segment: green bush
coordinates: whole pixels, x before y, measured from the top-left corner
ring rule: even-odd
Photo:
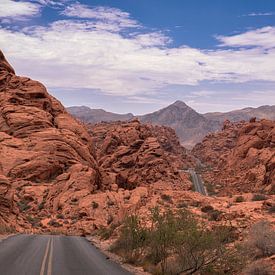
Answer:
[[[37,226],[41,219],[37,217],[35,217],[28,215],[26,218],[29,223],[33,226]]]
[[[59,213],[56,215],[57,219],[64,219],[64,215],[60,213]]]
[[[172,199],[170,195],[164,194],[162,194],[161,197],[161,199],[167,202],[172,203]]]
[[[21,212],[24,212],[30,209],[31,207],[29,204],[30,201],[23,199],[21,200],[17,203],[17,205],[18,207]]]
[[[92,208],[95,209],[99,207],[99,204],[97,202],[93,201],[92,202]]]
[[[114,231],[120,224],[121,223],[113,223],[108,227],[100,227],[97,232],[97,234],[101,239],[105,240],[109,239],[112,235]]]
[[[202,212],[207,213],[213,211],[214,209],[211,205],[207,205],[201,208],[201,210]]]
[[[268,263],[261,260],[260,260],[253,263],[245,269],[243,274],[246,275],[272,275],[274,274],[272,270],[271,263]]]
[[[267,197],[263,194],[254,194],[252,198],[252,201],[262,201],[267,199]]]
[[[227,248],[226,244],[232,241],[236,237],[231,227],[217,226],[211,230],[200,226],[192,214],[185,209],[176,212],[168,211],[161,213],[158,208],[151,209],[150,226],[144,227],[137,216],[130,216],[124,222],[118,239],[111,249],[122,256],[126,262],[143,264],[152,274],[191,274],[195,273],[206,274],[223,274],[223,270],[227,269],[227,273],[230,274],[230,270],[236,269],[236,263],[235,250]]]
[[[11,234],[16,233],[16,231],[14,227],[12,226],[0,223],[0,234],[4,234],[3,235],[7,234]]]
[[[135,214],[126,218],[124,222],[122,227],[120,236],[111,248],[111,251],[115,252],[123,256],[125,261],[129,263],[135,263],[139,261],[141,255],[147,239],[147,231],[141,224],[139,219]]]
[[[245,201],[244,197],[242,196],[237,196],[235,200],[235,202],[240,203]]]
[[[260,221],[252,226],[248,236],[249,238],[248,245],[253,255],[254,253],[254,257],[266,257],[271,256],[275,254],[275,231],[274,231],[271,223],[267,221]]]
[[[219,221],[221,216],[222,212],[218,210],[214,210],[209,212],[208,211],[209,216],[209,220],[214,221]]]
[[[47,223],[51,226],[56,227],[61,227],[61,224],[56,221],[57,220],[52,219]]]
[[[272,214],[273,213],[275,213],[275,205],[272,205],[268,210],[268,212]]]

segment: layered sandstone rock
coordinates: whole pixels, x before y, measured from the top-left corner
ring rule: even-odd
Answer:
[[[88,233],[102,226],[107,226],[119,221],[129,212],[138,210],[142,206],[146,205],[155,191],[153,184],[173,187],[174,190],[190,188],[191,183],[186,175],[180,175],[178,170],[193,164],[183,147],[181,147],[175,134],[171,129],[142,125],[137,121],[126,123],[96,125],[87,131],[85,126],[71,117],[60,103],[48,93],[42,84],[29,78],[17,76],[11,66],[0,51],[0,224],[14,225],[18,231],[48,232],[50,230],[60,230],[75,234]]]
[[[114,185],[119,188],[132,189],[138,186],[145,186],[151,184],[160,180],[177,184],[182,184],[182,179],[179,174],[179,170],[184,167],[192,165],[192,160],[187,154],[186,150],[181,146],[175,133],[171,128],[148,125],[141,124],[137,119],[129,122],[101,123],[94,125],[90,125],[89,129],[94,141],[96,148],[96,153],[104,184],[108,186]]]
[[[60,194],[67,191],[67,196],[71,196],[76,187],[85,188],[89,193],[99,188],[99,175],[96,162],[93,155],[93,146],[91,138],[85,128],[71,117],[57,100],[48,94],[45,87],[40,83],[25,77],[16,76],[14,71],[0,51],[0,167],[1,187],[0,198],[1,216],[8,214],[8,210],[19,216],[30,215],[36,211],[39,200],[39,195],[42,189],[46,190],[48,195],[43,197],[47,204],[47,214],[51,213],[53,206],[50,195],[54,192],[55,200],[61,199]],[[74,178],[78,180],[69,186],[68,183],[70,178]],[[30,195],[26,196],[25,192],[27,188],[31,189]],[[15,194],[12,199],[9,190],[13,190]]]
[[[196,145],[192,152],[202,161],[209,166],[210,169],[204,173],[205,179],[214,185],[218,190],[220,194],[224,194],[240,192],[257,192],[264,191],[267,193],[274,193],[275,177],[275,121],[265,120],[256,121],[255,119],[251,119],[250,122],[246,122],[232,123],[226,120],[222,131],[208,135],[202,142]]]

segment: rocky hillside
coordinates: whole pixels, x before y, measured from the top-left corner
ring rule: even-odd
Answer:
[[[225,122],[222,131],[210,134],[205,137],[202,142],[195,146],[192,153],[204,163],[207,164],[209,169],[204,174],[204,178],[216,188],[220,194],[231,194],[239,192],[256,192],[275,193],[275,121],[267,120],[261,120],[251,119],[250,122],[246,122],[232,123],[228,121]]]
[[[180,145],[173,131],[166,128],[145,126],[136,121],[125,123],[97,125],[87,131],[86,126],[75,120],[56,99],[51,96],[42,84],[26,77],[18,77],[11,66],[0,51],[0,224],[14,225],[18,231],[46,232],[58,230],[76,234],[89,233],[94,229],[112,224],[123,217],[127,211],[132,211],[143,202],[153,184],[159,184],[181,188],[189,188],[191,184],[188,178],[179,174],[177,169],[188,163],[185,151]]]
[[[93,154],[93,145],[92,140],[85,128],[68,114],[62,105],[48,93],[43,85],[26,77],[16,76],[14,71],[0,51],[0,160],[1,194],[0,203],[2,219],[8,222],[16,217],[17,226],[22,226],[26,223],[30,224],[35,217],[36,223],[40,225],[42,220],[50,215],[52,211],[72,214],[68,209],[69,203],[76,195],[76,190],[84,190],[91,193],[100,188],[100,176],[95,158]],[[39,217],[36,216],[39,212]]]
[[[126,121],[131,120],[134,116],[134,115],[130,113],[126,114],[118,114],[110,112],[108,112],[102,109],[92,109],[88,107],[84,106],[73,106],[67,108],[67,111],[75,117],[86,123],[110,122],[113,121]]]
[[[96,147],[96,154],[101,173],[104,177],[104,183],[109,187],[112,183],[116,184],[118,188],[132,189],[138,186],[144,186],[157,181],[169,182],[182,185],[182,189],[186,187],[182,183],[178,170],[188,166],[189,167],[193,165],[192,159],[187,153],[185,149],[181,146],[175,133],[171,128],[148,125],[141,124],[137,119],[129,122],[102,123],[89,126],[90,133],[93,138],[93,141]]]

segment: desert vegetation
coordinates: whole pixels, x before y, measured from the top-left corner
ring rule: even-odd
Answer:
[[[199,223],[192,214],[185,209],[176,212],[168,211],[162,213],[158,208],[151,209],[150,221],[141,221],[138,216],[134,215],[127,217],[122,225],[119,237],[112,246],[110,250],[123,257],[124,261],[132,264],[143,265],[144,269],[153,274],[193,274],[199,272],[204,272],[201,274],[232,274],[242,267],[244,256],[243,258],[236,246],[231,244],[235,239],[235,232],[233,227],[225,226],[217,226],[209,228]]]
[[[168,210],[162,213],[157,207],[150,210],[150,217],[146,221],[142,220],[136,215],[128,216],[121,225],[118,237],[111,247],[111,251],[121,256],[125,262],[132,264],[142,266],[148,273],[161,275],[166,274],[172,275],[177,274],[244,274],[249,275],[262,274],[271,275],[273,271],[271,267],[270,258],[275,252],[275,233],[270,223],[266,221],[262,221],[255,224],[247,232],[244,236],[244,240],[240,242],[236,228],[224,225],[217,225],[210,227],[200,222],[186,209],[180,209],[175,212]],[[204,212],[210,212],[214,210],[209,207],[205,207]]]

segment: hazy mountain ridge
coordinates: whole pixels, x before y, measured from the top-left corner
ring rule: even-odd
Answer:
[[[225,120],[229,120],[233,122],[248,120],[252,117],[256,117],[258,119],[267,118],[265,119],[275,120],[275,105],[270,106],[266,105],[255,108],[250,107],[223,113],[221,112],[211,112],[204,114],[200,114],[182,101],[176,101],[176,102],[162,109],[145,115],[137,116],[141,122],[150,124],[167,126],[173,128],[176,132],[182,144],[183,145],[190,148],[203,139],[208,133],[217,131],[217,130],[221,129],[222,125]],[[82,106],[78,107],[78,106],[66,108],[71,114],[85,122],[96,123],[103,121],[126,121],[136,117],[132,114],[119,114],[113,113],[100,109],[91,109],[88,107]]]
[[[212,112],[206,113],[205,112],[204,117],[211,120],[216,120],[222,123],[227,119],[233,122],[236,122],[242,120],[248,120],[252,117],[257,117],[255,118],[261,119],[266,118],[271,120],[275,120],[275,105],[265,105],[255,108],[249,107],[237,110],[235,110],[228,112]]]
[[[174,129],[179,137],[182,144],[187,147],[191,147],[201,140],[208,133],[217,130],[219,127],[219,123],[215,121],[211,121],[207,119],[201,114],[200,114],[180,100],[176,102],[156,112],[139,117],[142,122],[146,123],[150,123],[160,125],[168,126]]]
[[[131,119],[135,116],[131,113],[124,114],[120,114],[104,111],[106,110],[100,109],[92,109],[86,106],[73,106],[67,108],[67,111],[74,116],[79,119],[85,122],[90,123],[97,123],[103,121],[107,122],[114,121],[126,121]]]

